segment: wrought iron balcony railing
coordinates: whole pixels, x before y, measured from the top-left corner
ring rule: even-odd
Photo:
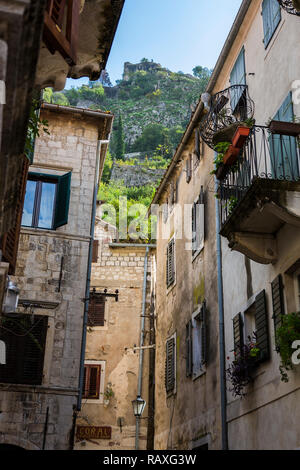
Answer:
[[[300,16],[300,0],[278,0],[279,3],[281,7],[289,13],[295,15]]]
[[[300,159],[299,140],[295,137],[286,135],[272,134],[267,126],[253,126],[249,136],[244,146],[241,150],[237,161],[220,183],[219,188],[219,195],[221,219],[221,224],[223,226],[254,181],[258,179],[285,181],[300,181]]]
[[[212,150],[217,143],[223,141],[231,141],[237,125],[245,121],[245,120],[253,118],[254,112],[254,104],[249,95],[248,89],[247,85],[234,85],[224,90],[219,92],[211,97],[210,109],[204,120],[201,124],[199,129],[203,140]]]

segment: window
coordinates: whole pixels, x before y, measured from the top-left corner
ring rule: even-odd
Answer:
[[[93,244],[92,257],[92,261],[93,263],[97,263],[98,259],[99,245],[99,240],[93,240]]]
[[[166,345],[166,352],[165,373],[165,386],[167,394],[176,393],[176,334],[175,334],[167,340]]]
[[[84,378],[83,385],[84,383],[83,397],[91,399],[99,399],[100,395],[100,391],[101,369],[101,364],[86,364],[84,368]]]
[[[277,27],[281,20],[281,9],[278,0],[264,0],[262,6],[263,27],[264,33],[264,43],[266,49]]]
[[[88,326],[104,326],[105,324],[105,301],[106,301],[104,296],[99,294],[95,294],[91,293],[90,295],[88,311]]]
[[[270,148],[270,153],[272,173],[273,178],[277,179],[298,180],[299,176],[298,158],[297,141],[296,137],[272,134],[269,138]],[[274,120],[288,122],[293,122],[294,117],[292,93],[290,92],[275,115]]]
[[[241,51],[231,72],[230,79],[230,86],[239,85],[246,85],[246,79],[245,56],[245,51],[244,46]],[[233,112],[238,112],[238,107],[244,108],[244,106],[240,106],[246,101],[243,99],[244,93],[244,87],[236,87],[231,90],[231,107]]]
[[[204,196],[203,187],[201,187],[201,191],[198,199],[194,203],[192,209],[192,254],[194,255],[202,250],[204,246]]]
[[[196,129],[195,132],[195,150],[194,152],[197,158],[197,163],[198,163],[202,156],[203,152],[203,143],[201,138],[199,129]]]
[[[186,161],[186,181],[188,184],[191,180],[192,176],[192,154],[190,154]]]
[[[206,362],[207,357],[206,350],[207,345],[206,312],[206,306],[205,301],[199,310],[197,310],[192,316],[192,355],[192,377],[195,379],[205,371],[204,366]]]
[[[71,172],[61,176],[33,173],[29,173],[26,189],[22,220],[22,226],[46,229],[55,229],[63,225],[67,225],[70,195]]]
[[[40,315],[30,316],[32,315],[21,315],[17,320],[7,317],[3,317],[0,329],[0,339],[5,343],[6,349],[6,363],[0,366],[0,382],[6,383],[37,385],[42,385],[43,375],[44,356],[48,323],[48,317]]]
[[[169,287],[173,284],[175,283],[175,240],[173,237],[169,243],[168,242],[167,250],[166,273],[166,277],[167,287]]]
[[[256,339],[256,346],[260,351],[259,353],[258,364],[270,358],[269,343],[268,319],[265,290],[263,290],[255,297],[254,301],[247,309],[244,313],[244,320],[240,312],[233,319],[234,350],[238,355],[243,351],[243,347],[248,341],[249,335],[252,339],[254,332]]]

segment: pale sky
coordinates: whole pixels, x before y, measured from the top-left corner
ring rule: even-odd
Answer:
[[[242,0],[125,0],[125,4],[106,67],[113,83],[118,79],[122,79],[123,66],[124,62],[138,63],[144,57],[158,63],[174,72],[192,73],[192,69],[197,65],[213,68],[228,34],[241,3]],[[88,79],[68,80],[67,88],[87,83]]]

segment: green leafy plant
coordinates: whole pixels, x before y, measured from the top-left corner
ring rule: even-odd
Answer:
[[[104,398],[105,400],[109,400],[115,396],[114,392],[112,388],[112,384],[109,382],[107,385],[106,389],[104,393]]]
[[[234,359],[229,365],[226,371],[227,380],[231,383],[231,388],[228,389],[233,393],[234,396],[244,397],[246,394],[244,389],[247,385],[253,381],[253,371],[257,363],[258,357],[259,359],[260,349],[256,345],[256,335],[254,332],[252,336],[248,336],[248,341],[241,349],[239,353],[234,352]],[[227,357],[227,361],[231,358]]]
[[[210,173],[215,175],[219,167],[223,164],[224,156],[228,149],[231,144],[230,142],[220,142],[214,146],[214,149],[217,154],[214,160],[215,169]]]
[[[41,130],[49,135],[50,133],[48,129],[49,124],[47,120],[40,120],[38,109],[39,109],[39,100],[33,100],[30,110],[30,114],[28,124],[27,136],[26,137],[24,153],[31,162],[32,160],[34,149],[35,139],[40,136],[40,132]]]
[[[229,214],[231,214],[236,206],[238,202],[238,201],[237,197],[233,196],[231,196],[227,202],[228,215]]]
[[[289,382],[287,371],[293,370],[292,355],[294,351],[292,347],[293,342],[300,339],[300,312],[294,312],[281,316],[281,324],[278,328],[276,332],[276,346],[277,350],[280,354],[281,358],[281,363],[279,368],[281,376],[281,380],[284,382]]]

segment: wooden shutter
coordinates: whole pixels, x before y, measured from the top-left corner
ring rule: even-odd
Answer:
[[[197,235],[196,216],[197,210],[197,204],[195,203],[193,203],[192,210],[192,253],[194,254],[197,250],[197,239],[196,241]]]
[[[197,157],[197,158],[199,161],[201,156],[200,147],[200,134],[199,129],[196,129],[195,132],[195,153]]]
[[[186,328],[186,376],[188,377],[192,376],[193,360],[193,354],[192,333],[192,320],[191,320],[187,323]]]
[[[33,316],[33,323],[31,315],[24,315],[15,319],[8,319],[2,324],[5,328],[0,328],[0,336],[6,345],[7,352],[5,365],[0,365],[0,382],[20,384],[41,385],[43,378],[43,374],[44,356],[48,323],[48,317],[39,315]]]
[[[186,181],[188,184],[191,180],[192,174],[192,157],[190,154],[186,161]]]
[[[84,372],[84,386],[83,397],[85,398],[94,399],[98,399],[100,395],[100,389],[101,369],[101,365],[95,364],[97,365],[85,365]]]
[[[105,300],[104,296],[100,295],[91,295],[90,297],[88,311],[88,326],[104,326],[105,324]]]
[[[43,39],[49,51],[53,54],[58,51],[69,65],[72,66],[76,65],[77,59],[77,55],[79,28],[80,0],[68,0],[68,4],[65,0],[49,0],[47,6],[45,13]],[[62,31],[64,17],[66,17],[66,24],[65,31]],[[65,15],[65,7],[67,4],[67,15]]]
[[[9,263],[9,274],[14,275],[15,273],[16,264],[20,232],[23,209],[29,165],[29,160],[24,154],[22,157],[22,170],[19,176],[18,180],[16,184],[17,199],[15,211],[15,221],[13,226],[2,238],[0,246],[2,253],[3,261]]]
[[[92,261],[93,263],[97,263],[98,259],[99,242],[99,240],[93,240],[93,246],[92,257]]]
[[[271,284],[272,297],[273,313],[274,330],[276,335],[277,328],[278,329],[281,325],[281,318],[285,313],[283,286],[282,275],[280,274]]]
[[[175,338],[171,338],[167,341],[166,346],[166,357],[165,378],[165,383],[166,391],[167,393],[173,391],[175,387]]]
[[[230,77],[230,86],[237,85],[245,85],[246,83],[245,55],[245,51],[243,47],[240,53],[232,70]],[[238,103],[242,96],[244,90],[243,87],[238,87],[231,90],[231,107],[233,112],[237,108]]]
[[[67,224],[68,220],[69,207],[71,186],[71,172],[70,172],[58,178],[56,198],[55,212],[53,228],[55,229],[59,227]]]
[[[234,348],[234,352],[238,355],[240,355],[243,351],[244,342],[243,331],[243,321],[241,313],[238,313],[233,319],[233,328]]]
[[[175,261],[174,257],[175,253],[174,254],[175,247],[175,243],[173,238],[169,243],[167,247],[167,256],[166,267],[167,287],[168,287],[174,283],[175,279]]]
[[[269,346],[268,321],[265,290],[264,290],[258,294],[255,300],[255,315],[256,337],[256,346],[260,349],[259,362],[269,359],[270,355]]]
[[[200,315],[200,327],[201,347],[201,364],[206,364],[207,362],[207,316],[206,303],[204,302],[201,308]]]
[[[264,31],[264,39],[263,41],[266,49],[277,27],[281,19],[281,9],[278,0],[264,0],[262,6],[263,27]]]

